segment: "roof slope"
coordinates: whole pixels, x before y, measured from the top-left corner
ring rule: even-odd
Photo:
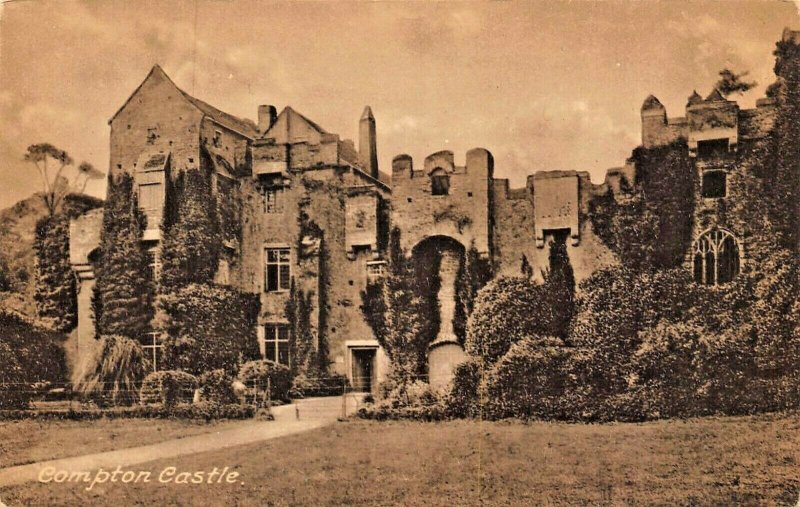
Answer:
[[[109,121],[109,125],[140,90],[145,82],[154,77],[158,77],[166,80],[184,97],[196,108],[206,116],[224,127],[250,138],[255,138],[258,134],[256,125],[250,120],[241,119],[220,110],[203,101],[192,96],[177,86],[158,64],[155,64],[145,78],[122,105],[114,114]]]

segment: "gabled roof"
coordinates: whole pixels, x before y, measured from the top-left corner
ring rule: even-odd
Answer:
[[[296,142],[301,140],[310,141],[308,138],[309,133],[317,138],[329,133],[319,125],[293,109],[288,105],[280,113],[272,126],[263,136],[265,138],[273,138],[279,144],[284,144]]]
[[[691,106],[703,102],[703,101],[702,97],[698,94],[696,89],[688,99],[687,106]]]
[[[172,85],[188,102],[213,121],[229,129],[247,137],[252,138],[257,137],[257,127],[252,121],[241,119],[220,110],[201,100],[190,95],[178,87],[169,77],[157,63],[152,68],[144,80],[137,87],[124,103],[114,114],[109,120],[109,125],[127,105],[147,81],[154,78],[162,78]]]

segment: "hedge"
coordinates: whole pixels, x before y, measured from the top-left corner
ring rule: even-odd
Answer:
[[[192,375],[181,371],[169,370],[154,372],[146,376],[143,382],[140,392],[140,403],[144,404],[161,403],[168,407],[180,403],[189,403],[193,400],[194,392],[198,387],[198,379]]]
[[[288,400],[292,381],[289,367],[272,361],[264,360],[255,360],[243,364],[239,371],[238,380],[244,383],[248,387],[252,387],[255,382],[261,389],[267,389],[268,381],[271,389],[270,395],[273,400]]]
[[[20,420],[24,419],[43,420],[89,420],[135,418],[211,420],[216,419],[249,419],[255,416],[255,409],[252,405],[229,404],[221,404],[210,402],[200,402],[193,404],[178,404],[172,407],[156,404],[114,408],[102,410],[4,410],[0,411],[0,420]]]

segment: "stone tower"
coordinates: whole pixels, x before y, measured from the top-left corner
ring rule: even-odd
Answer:
[[[366,106],[360,119],[359,128],[359,160],[363,168],[374,178],[378,179],[378,166],[376,136],[376,122],[370,107]]]

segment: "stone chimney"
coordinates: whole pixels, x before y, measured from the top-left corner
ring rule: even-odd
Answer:
[[[277,119],[277,111],[275,106],[271,105],[258,105],[258,129],[260,134],[262,135],[270,129]]]
[[[377,180],[379,175],[378,168],[377,150],[376,139],[376,123],[370,107],[366,106],[361,117],[359,125],[359,161],[364,170]]]

